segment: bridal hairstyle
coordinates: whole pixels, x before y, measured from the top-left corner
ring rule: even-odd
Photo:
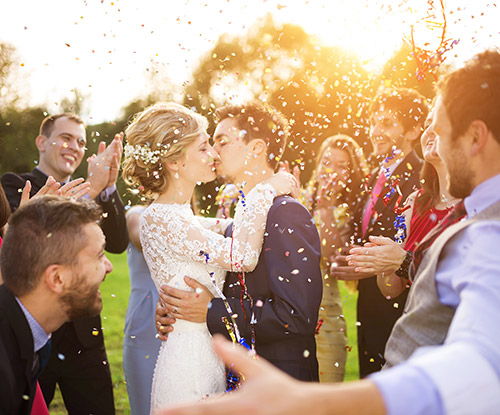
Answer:
[[[149,198],[162,193],[167,189],[171,179],[171,176],[164,163],[172,163],[180,160],[183,156],[187,147],[194,142],[209,127],[206,118],[176,103],[168,102],[166,103],[158,103],[147,108],[133,117],[132,121],[125,131],[127,142],[122,175],[125,183],[134,188],[138,188],[139,192]]]

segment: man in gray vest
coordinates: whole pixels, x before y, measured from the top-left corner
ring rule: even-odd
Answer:
[[[466,219],[444,229],[425,254],[414,278],[403,316],[396,322],[386,347],[386,369],[363,380],[342,385],[310,385],[293,380],[264,362],[257,361],[219,339],[215,341],[217,351],[227,365],[245,373],[246,381],[242,390],[219,400],[208,400],[192,407],[166,409],[163,414],[268,414],[275,413],[298,414],[312,413],[317,414],[497,414],[500,409],[500,125],[500,52],[488,51],[476,56],[463,67],[447,75],[439,82],[432,123],[429,127],[438,137],[438,151],[448,170],[448,190],[453,196],[464,199]]]

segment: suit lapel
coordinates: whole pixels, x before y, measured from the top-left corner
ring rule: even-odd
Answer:
[[[393,211],[396,201],[401,195],[398,191],[398,186],[401,187],[408,179],[410,175],[415,174],[418,159],[414,151],[412,151],[402,160],[388,179],[384,186],[384,188],[375,205],[375,212],[381,214],[385,214],[389,211]],[[393,193],[390,198],[389,202],[386,204],[384,201],[384,197],[389,196],[391,192]]]
[[[38,192],[45,184],[47,180],[48,176],[37,168],[36,168],[32,170],[31,174],[33,182],[32,183],[32,194],[34,189],[35,191],[34,193]]]

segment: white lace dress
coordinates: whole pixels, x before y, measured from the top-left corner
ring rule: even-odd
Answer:
[[[269,185],[257,185],[236,207],[233,225],[233,238],[224,238],[223,233],[229,222],[228,220],[196,217],[188,204],[151,204],[140,217],[140,234],[143,253],[157,288],[164,284],[187,290],[191,289],[184,283],[184,275],[195,279],[209,288],[212,293],[217,296],[216,290],[210,276],[211,272],[218,287],[222,290],[226,270],[235,271],[250,271],[254,269],[258,261],[262,244],[267,214],[275,196],[275,190]],[[197,401],[206,397],[223,393],[226,385],[225,370],[222,363],[213,352],[210,333],[205,323],[194,323],[178,319],[167,341],[162,344],[158,357],[153,378],[151,405],[152,412],[163,406],[178,403]]]

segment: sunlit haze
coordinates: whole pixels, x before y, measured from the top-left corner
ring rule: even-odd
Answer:
[[[270,12],[277,23],[292,23],[302,26],[306,32],[317,35],[319,42],[331,46],[338,46],[358,55],[364,66],[371,71],[379,71],[384,63],[411,33],[411,26],[415,24],[416,44],[437,41],[442,31],[431,29],[420,21],[425,17],[430,4],[440,8],[440,1],[413,0],[408,2],[363,0],[269,1],[263,0],[241,1],[215,0],[205,1],[127,0],[71,0],[56,0],[50,1],[20,0],[3,3],[0,18],[0,41],[12,44],[17,49],[19,89],[28,104],[47,106],[47,111],[57,111],[61,98],[73,96],[72,89],[77,88],[87,100],[88,114],[82,114],[92,122],[113,120],[131,100],[149,94],[150,71],[159,71],[166,81],[180,87],[190,80],[190,74],[202,55],[211,49],[222,33],[243,34],[258,19]],[[445,5],[448,26],[447,37],[461,41],[447,56],[448,63],[460,62],[493,45],[500,45],[499,21],[500,11],[494,3],[483,1],[449,0]]]

